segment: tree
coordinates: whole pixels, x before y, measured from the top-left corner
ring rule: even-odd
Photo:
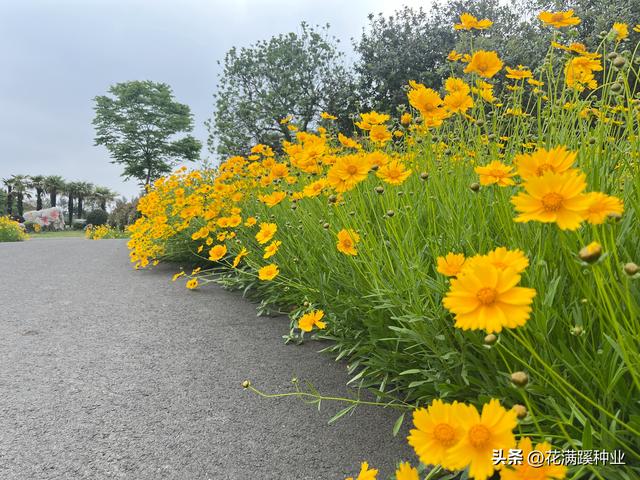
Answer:
[[[342,63],[343,54],[338,51],[335,38],[328,36],[328,25],[321,28],[310,26],[303,22],[298,33],[293,32],[275,36],[266,41],[260,41],[249,47],[229,50],[225,56],[223,70],[219,77],[213,117],[207,124],[209,131],[209,149],[221,155],[246,155],[252,145],[260,143],[279,149],[281,140],[291,141],[292,136],[287,124],[280,122],[284,118],[291,115],[291,122],[302,131],[315,127],[323,110],[338,116],[346,115],[349,101],[336,98],[338,93],[349,92],[343,87],[352,83],[351,77]]]
[[[105,211],[107,210],[107,203],[112,202],[116,198],[117,194],[109,189],[108,187],[96,186],[93,193],[93,197],[96,201],[101,209]]]
[[[35,189],[36,193],[36,210],[41,210],[43,207],[42,196],[44,192],[44,182],[45,176],[41,175],[30,176],[30,180],[29,184],[30,188]]]
[[[435,88],[440,88],[447,68],[446,56],[454,48],[456,40],[452,25],[444,23],[421,8],[417,10],[405,6],[388,17],[370,14],[368,28],[363,29],[359,42],[354,43],[354,48],[359,57],[355,67],[359,81],[359,92],[363,101],[369,109],[376,109],[387,112],[395,112],[397,106],[407,104],[405,87],[411,79]]]
[[[49,193],[50,199],[50,206],[53,207],[57,206],[57,199],[58,193],[64,191],[65,187],[65,180],[60,176],[54,175],[45,177],[44,182],[44,187],[45,191]]]
[[[166,84],[147,81],[131,81],[111,86],[109,90],[110,96],[95,96],[95,117],[93,121],[96,131],[95,144],[105,146],[113,159],[112,163],[125,165],[122,176],[126,179],[135,178],[145,185],[171,171],[176,164],[182,161],[193,161],[198,159],[201,146],[200,142],[190,135],[176,138],[179,134],[192,132],[193,126],[193,118],[188,106],[174,101],[172,89]]]
[[[27,175],[13,175],[9,180],[11,184],[12,188],[12,193],[16,198],[16,204],[17,214],[22,218],[24,211],[24,200],[25,196],[30,196],[29,192],[28,192],[30,180]]]
[[[65,191],[67,195],[68,201],[68,223],[73,229],[74,202],[74,199],[78,190],[83,187],[77,182],[69,182],[65,184]]]
[[[77,200],[77,210],[78,218],[83,218],[84,213],[83,208],[84,203],[84,199],[93,195],[94,191],[94,185],[90,183],[86,182],[76,182],[75,191],[75,196]]]

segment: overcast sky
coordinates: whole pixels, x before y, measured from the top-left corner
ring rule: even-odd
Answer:
[[[244,46],[279,33],[295,31],[302,20],[315,24],[329,23],[333,34],[341,40],[344,49],[350,49],[350,37],[357,37],[367,22],[367,14],[382,12],[389,14],[403,5],[428,6],[431,0],[226,0],[0,0],[0,179],[14,174],[43,175],[59,174],[69,180],[82,180],[109,187],[127,197],[139,192],[135,181],[124,182],[120,177],[121,167],[111,163],[105,148],[93,146],[93,97],[106,93],[111,84],[131,80],[149,80],[168,83],[172,87],[177,100],[190,106],[195,118],[194,135],[206,145],[207,131],[203,124],[211,115],[217,76],[220,67],[216,64],[232,46]]]

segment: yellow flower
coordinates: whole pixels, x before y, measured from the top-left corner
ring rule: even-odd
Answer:
[[[517,425],[517,417],[515,411],[511,410],[507,411],[495,398],[483,406],[481,415],[474,406],[468,405],[457,412],[460,424],[464,432],[459,442],[450,451],[451,466],[455,469],[462,469],[468,466],[469,470],[469,476],[477,480],[487,480],[494,472],[493,451],[497,449],[508,450],[514,448],[516,443],[513,430]]]
[[[455,62],[455,61],[459,61],[462,57],[462,54],[460,54],[455,50],[453,50],[448,54],[447,59],[447,60]]]
[[[256,240],[261,244],[264,244],[271,240],[275,234],[277,230],[277,225],[274,223],[261,223],[259,232],[255,236]]]
[[[273,207],[282,201],[286,196],[286,192],[277,191],[267,195],[260,195],[258,199],[269,207]]]
[[[436,91],[421,84],[418,84],[414,82],[411,89],[408,94],[408,98],[410,105],[416,109],[425,117],[431,117],[439,115],[443,101],[440,96]]]
[[[522,464],[509,467],[501,470],[500,480],[525,480],[529,479],[536,480],[561,480],[565,478],[567,473],[567,467],[562,465],[548,464],[547,463],[531,465],[529,462],[529,454],[533,451],[542,452],[545,458],[550,458],[551,445],[546,442],[538,443],[533,449],[531,439],[527,437],[522,437],[518,443],[517,450],[521,450],[523,460]]]
[[[172,280],[173,281],[175,282],[180,277],[185,275],[185,272],[183,271],[181,271],[173,275]]]
[[[414,427],[407,438],[408,444],[412,446],[417,456],[423,464],[441,465],[445,468],[449,468],[450,461],[449,452],[459,441],[464,433],[459,422],[459,415],[462,409],[467,408],[462,404],[455,402],[451,404],[447,404],[438,399],[434,399],[428,408],[419,408],[413,411],[413,421]]]
[[[227,250],[227,249],[226,245],[215,245],[209,252],[209,260],[213,261],[217,261],[221,259],[226,254]]]
[[[338,239],[337,246],[338,251],[344,254],[353,256],[357,255],[356,244],[360,241],[360,237],[354,230],[350,229],[343,229],[337,234]]]
[[[479,175],[481,185],[487,185],[496,184],[500,186],[507,186],[514,185],[515,182],[510,178],[516,175],[512,171],[514,167],[508,166],[497,160],[495,160],[487,165],[477,167],[473,170]]]
[[[274,279],[279,273],[278,265],[274,264],[269,264],[259,269],[258,276],[260,280],[265,280],[269,281]]]
[[[401,462],[396,472],[396,480],[420,480],[419,475],[417,469],[411,466],[409,462]]]
[[[640,24],[637,25],[633,28],[634,32],[640,33]]]
[[[321,310],[315,310],[311,312],[304,314],[298,321],[298,327],[302,330],[306,332],[310,332],[315,325],[318,329],[322,329],[326,328],[326,323],[320,320],[324,317],[324,312]]]
[[[577,156],[577,152],[568,151],[563,145],[549,150],[542,148],[530,154],[519,154],[514,159],[519,174],[523,179],[527,180],[532,178],[539,177],[548,172],[559,173],[563,173],[569,171],[573,165]]]
[[[624,210],[623,202],[619,198],[599,192],[591,192],[586,194],[587,199],[586,220],[590,223],[596,225],[604,223],[607,217],[612,214],[621,215]]]
[[[267,259],[271,257],[276,254],[279,248],[279,247],[282,243],[281,241],[275,240],[270,243],[266,248],[265,246],[263,258]]]
[[[489,333],[501,332],[504,327],[513,328],[524,325],[528,319],[531,311],[531,304],[536,293],[535,289],[516,286],[521,277],[513,267],[500,270],[488,262],[476,262],[464,267],[459,277],[451,280],[451,286],[443,301],[443,305],[455,315],[455,326],[464,330],[475,329],[482,329]]]
[[[186,283],[186,288],[189,289],[194,289],[198,287],[198,280],[195,278],[191,279]]]
[[[529,79],[533,76],[531,71],[526,67],[519,65],[516,70],[506,66],[507,73],[506,78],[518,80]]]
[[[437,257],[437,271],[442,274],[448,276],[457,276],[462,270],[463,266],[465,262],[465,258],[464,254],[456,254],[450,252],[444,257]]]
[[[457,91],[444,96],[444,104],[447,109],[451,112],[456,113],[465,113],[466,111],[474,106],[473,100],[468,94],[463,91]]]
[[[603,68],[598,60],[584,56],[579,56],[569,60],[565,66],[565,82],[568,87],[576,89],[578,91],[583,91],[585,88],[594,90],[597,86],[597,82],[593,73],[595,71],[599,71]]]
[[[254,226],[257,222],[256,218],[254,217],[248,217],[244,224],[246,227],[250,227]]]
[[[612,29],[615,33],[615,40],[618,42],[628,38],[629,34],[629,29],[627,24],[625,23],[614,23],[612,27]]]
[[[370,127],[370,132],[369,139],[375,143],[384,145],[388,141],[391,139],[392,135],[388,130],[385,125],[374,125]]]
[[[400,119],[401,124],[407,126],[405,125],[409,125],[412,121],[413,118],[411,114],[406,112],[404,113],[403,113]]]
[[[583,193],[586,186],[585,175],[574,171],[558,174],[549,172],[540,177],[531,178],[524,183],[525,192],[521,192],[516,196],[512,197],[511,202],[520,215],[514,219],[518,222],[539,221],[545,223],[556,223],[561,230],[574,230],[578,228],[583,220],[589,204],[587,196]]]
[[[496,52],[480,50],[474,53],[469,63],[463,72],[468,73],[476,73],[482,77],[487,78],[491,78],[501,70],[503,63],[499,58]]]
[[[476,83],[476,87],[472,88],[473,93],[480,95],[483,100],[490,103],[494,102],[496,100],[493,94],[493,85],[484,81],[478,80]]]
[[[347,137],[341,133],[338,134],[338,139],[341,144],[346,147],[349,148],[359,149],[362,148],[360,144],[356,141]]]
[[[406,168],[403,163],[397,160],[393,160],[380,167],[376,173],[377,176],[387,183],[398,186],[403,183],[411,174],[411,170]]]
[[[390,116],[386,114],[381,114],[374,111],[369,112],[360,114],[361,118],[361,121],[354,124],[363,130],[370,130],[373,125],[380,125],[386,122],[390,119]]]
[[[355,480],[377,480],[378,469],[369,469],[368,462],[362,462],[361,467],[359,474]],[[349,477],[345,480],[354,480],[353,477]]]
[[[362,181],[368,176],[370,165],[366,158],[361,155],[346,155],[348,156],[339,157],[335,164],[330,169],[327,174],[327,181],[336,191],[341,192],[347,191],[351,189],[358,183]]]
[[[239,264],[242,259],[243,258],[248,255],[248,251],[247,249],[243,247],[239,253],[237,254],[232,263],[233,268],[236,268]]]
[[[454,30],[467,30],[476,29],[481,30],[488,29],[494,23],[487,19],[479,20],[474,16],[468,13],[462,13],[460,16],[460,23],[454,25]]]
[[[485,255],[477,255],[468,259],[464,267],[476,265],[479,262],[485,262],[490,264],[501,271],[511,267],[516,273],[521,273],[529,266],[529,260],[520,249],[513,250],[509,250],[505,247],[499,247]]]
[[[326,112],[322,112],[320,115],[322,119],[329,120],[335,120],[338,118]]]
[[[459,78],[453,77],[449,77],[445,83],[445,89],[449,94],[461,92],[466,95],[470,93],[470,88],[468,84]]]
[[[578,25],[581,21],[579,18],[574,16],[574,10],[569,10],[567,11],[551,12],[545,11],[541,12],[537,17],[546,25],[551,26],[557,28],[561,28],[565,27]]]

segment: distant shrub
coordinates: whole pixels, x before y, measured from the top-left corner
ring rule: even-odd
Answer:
[[[71,226],[73,230],[83,230],[87,224],[86,219],[73,219],[72,224]]]
[[[28,238],[28,236],[18,222],[15,221],[5,216],[0,218],[0,242],[11,242],[22,241]]]
[[[86,220],[86,225],[100,226],[106,224],[108,219],[108,213],[104,210],[99,208],[93,210],[87,215]]]
[[[139,216],[137,209],[138,199],[135,199],[129,202],[124,200],[118,199],[116,202],[115,206],[109,215],[108,224],[119,229],[123,229],[134,222]]]

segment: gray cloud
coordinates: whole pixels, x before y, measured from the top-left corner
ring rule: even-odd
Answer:
[[[345,50],[350,50],[350,38],[358,36],[370,11],[390,13],[403,4],[428,5],[429,1],[326,1],[250,0],[239,1],[197,0],[176,1],[154,0],[62,0],[55,2],[44,0],[4,0],[0,5],[0,57],[2,61],[0,80],[0,178],[15,174],[59,174],[68,179],[84,180],[109,187],[129,197],[139,192],[135,182],[122,182],[120,166],[110,164],[106,149],[93,146],[93,97],[105,93],[110,85],[122,81],[147,79],[171,84],[177,100],[190,105],[195,117],[195,136],[206,144],[206,130],[203,123],[212,112],[212,97],[220,67],[216,64],[232,46],[244,46],[279,33],[296,30],[301,20],[316,24],[331,23],[333,35],[340,39]]]

